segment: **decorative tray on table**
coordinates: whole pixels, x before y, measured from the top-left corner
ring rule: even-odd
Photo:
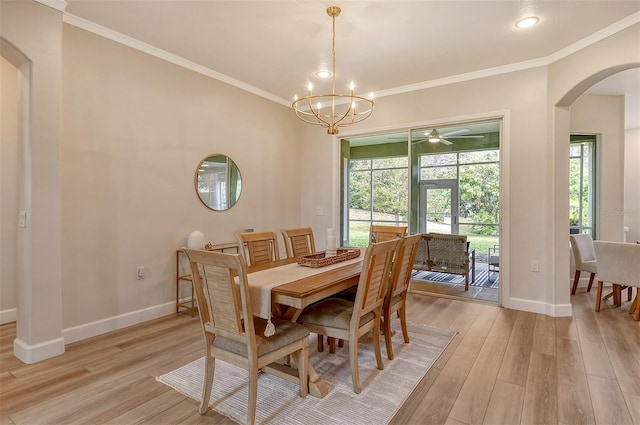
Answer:
[[[323,267],[359,257],[361,252],[360,249],[344,249],[340,248],[336,250],[336,254],[328,256],[326,251],[322,251],[315,253],[297,257],[297,263],[303,266],[316,268]]]

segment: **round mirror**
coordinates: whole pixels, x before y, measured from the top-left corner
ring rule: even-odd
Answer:
[[[223,211],[232,207],[239,199],[241,192],[242,184],[240,172],[233,160],[222,154],[213,154],[203,159],[198,166],[195,175],[195,186],[197,194],[204,205],[211,209],[218,211]]]

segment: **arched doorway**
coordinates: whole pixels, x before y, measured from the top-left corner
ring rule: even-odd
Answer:
[[[570,88],[560,96],[558,101],[552,105],[554,148],[554,167],[556,175],[554,193],[556,205],[554,212],[554,243],[556,254],[554,296],[559,299],[569,299],[570,287],[569,283],[571,279],[570,272],[569,235],[566,230],[569,223],[568,186],[569,179],[568,172],[569,155],[568,142],[571,131],[571,106],[590,88],[597,83],[611,76],[627,70],[640,67],[640,62],[626,62],[616,65],[611,63],[607,66],[602,62],[603,69],[592,69],[590,73],[586,73],[576,80]],[[610,214],[607,218],[607,229],[600,238],[623,241],[623,218],[621,214],[615,215]],[[624,210],[623,195],[607,200],[607,209]],[[621,172],[618,177],[610,178],[607,182],[607,186],[614,185],[622,194],[623,176]],[[616,161],[618,166],[622,169],[624,160],[624,153],[622,149],[611,161]]]

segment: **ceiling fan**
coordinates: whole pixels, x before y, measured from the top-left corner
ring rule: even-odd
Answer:
[[[451,145],[454,143],[447,139],[475,139],[484,138],[484,135],[461,135],[470,131],[469,129],[463,129],[451,131],[450,132],[440,133],[435,128],[428,132],[423,132],[426,138],[412,141],[415,143],[420,143],[426,141],[433,143],[441,143],[447,145]]]

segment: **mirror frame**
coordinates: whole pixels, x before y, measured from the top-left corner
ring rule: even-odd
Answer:
[[[241,173],[236,163],[227,155],[219,153],[214,153],[206,156],[199,162],[194,174],[194,187],[198,198],[204,206],[214,211],[226,211],[233,207],[239,201],[242,191],[242,178]],[[225,195],[227,203],[227,208],[216,208],[212,205],[208,204],[199,190],[199,183],[201,183],[200,174],[199,172],[202,168],[205,162],[225,164],[226,171],[225,182],[232,182],[232,184],[227,184]],[[239,190],[235,194],[235,199],[232,199],[232,192],[236,192],[238,181],[240,184]]]

